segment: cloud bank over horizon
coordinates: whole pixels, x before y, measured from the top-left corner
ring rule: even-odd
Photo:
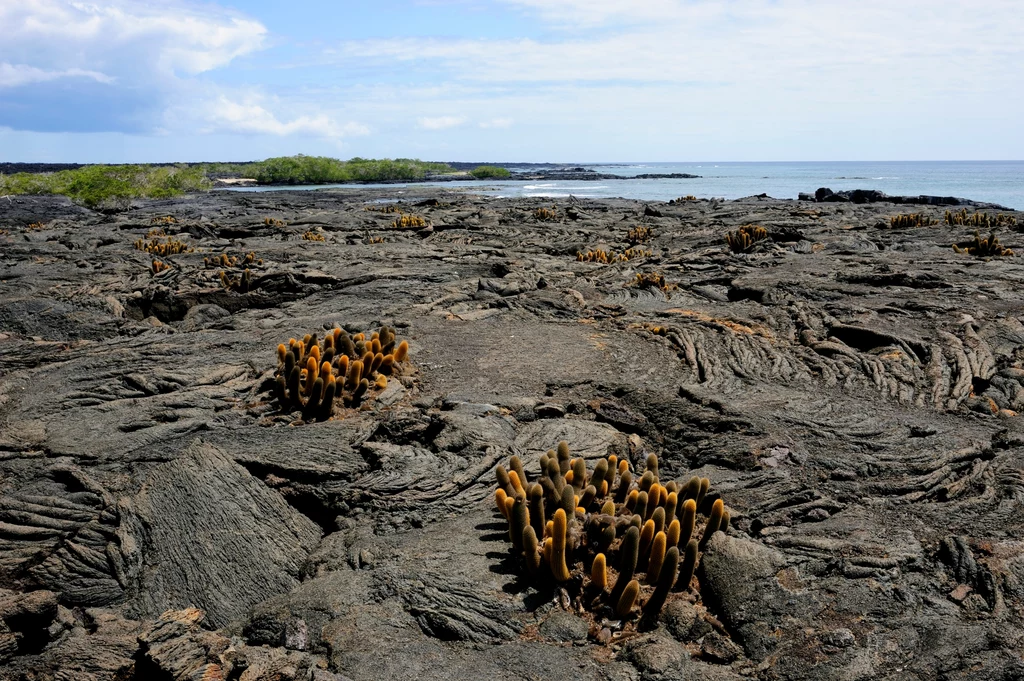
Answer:
[[[389,0],[355,9],[324,1],[289,5],[263,0],[224,5],[177,0],[110,0],[87,3],[70,0],[0,0],[0,25],[6,29],[0,48],[0,161],[107,162],[190,160],[247,160],[292,153],[369,157],[404,156],[436,160],[567,161],[978,159],[1023,159],[1024,141],[1018,121],[1024,83],[1024,20],[1015,1],[997,0],[976,3],[864,0],[823,4],[804,0],[648,0],[632,3],[599,0]]]

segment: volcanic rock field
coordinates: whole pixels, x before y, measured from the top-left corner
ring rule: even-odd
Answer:
[[[69,681],[231,679],[240,681],[802,679],[1024,679],[1024,320],[1024,267],[1020,256],[967,254],[975,227],[945,224],[947,206],[750,199],[646,203],[627,200],[485,198],[438,187],[293,192],[223,192],[141,203],[118,213],[93,212],[58,197],[0,197],[0,679]],[[591,609],[558,582],[530,575],[509,541],[509,525],[495,503],[496,471],[518,455],[532,484],[540,457],[564,440],[587,467],[612,454],[639,478],[650,454],[658,455],[660,483],[707,477],[712,484],[698,517],[720,498],[731,514],[728,532],[715,534],[704,548],[691,588],[677,583],[652,627]],[[407,363],[360,403],[339,403],[327,421],[281,409],[276,393],[280,344],[336,329],[368,334],[386,325],[410,345]],[[1024,255],[1023,215],[994,229],[1002,245]],[[768,236],[735,253],[724,236],[749,224],[763,227]],[[893,215],[921,214],[893,227]]]

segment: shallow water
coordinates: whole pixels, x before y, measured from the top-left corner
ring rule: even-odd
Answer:
[[[799,192],[812,192],[822,186],[837,191],[847,189],[874,189],[893,195],[927,195],[952,196],[994,203],[1017,209],[1024,209],[1024,161],[987,161],[971,162],[946,162],[797,162],[775,163],[670,163],[576,164],[598,172],[632,178],[640,174],[688,173],[702,176],[696,179],[633,179],[590,181],[467,181],[436,183],[451,188],[472,188],[483,194],[506,197],[553,197],[625,198],[665,201],[687,195],[703,198],[720,197],[729,199],[765,193],[776,198],[796,198]],[[236,188],[231,191],[259,191],[353,186],[349,185],[318,185],[295,187]],[[377,186],[394,188],[408,185],[358,185],[363,188]],[[509,165],[510,169],[532,170]]]

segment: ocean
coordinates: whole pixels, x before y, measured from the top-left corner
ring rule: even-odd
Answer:
[[[436,183],[441,186],[470,188],[479,193],[501,197],[606,198],[618,197],[642,200],[665,201],[687,195],[703,198],[719,197],[729,199],[761,194],[777,198],[797,198],[799,192],[813,193],[818,187],[827,187],[835,191],[850,189],[873,189],[892,195],[921,195],[952,196],[997,204],[1024,211],[1024,161],[923,162],[721,162],[569,164],[565,167],[583,167],[601,173],[618,175],[626,179],[591,181],[465,181]],[[702,176],[695,179],[636,179],[635,175],[685,173]],[[322,188],[322,186],[248,188],[248,191]],[[509,164],[508,169],[530,171],[535,169]],[[390,187],[423,186],[418,183],[409,185],[379,185]]]

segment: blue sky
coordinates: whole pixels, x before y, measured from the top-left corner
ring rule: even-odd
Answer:
[[[1024,17],[1017,0],[979,0],[971,4],[941,0],[445,0],[187,2],[176,0],[0,0],[0,161],[105,162],[248,160],[295,153],[472,161],[672,161],[1024,159]]]

